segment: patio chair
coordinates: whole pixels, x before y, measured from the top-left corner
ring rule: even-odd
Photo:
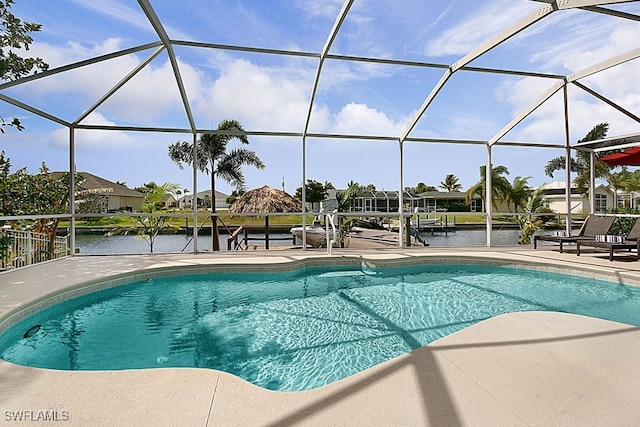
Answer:
[[[589,215],[586,219],[578,234],[574,236],[539,235],[534,236],[534,249],[537,249],[537,245],[538,241],[545,241],[559,243],[559,252],[563,253],[563,243],[576,243],[579,241],[595,241],[595,235],[606,235],[615,221],[615,216]]]
[[[636,249],[636,259],[640,259],[640,218],[635,221],[634,225],[628,234],[625,242],[612,242],[593,240],[578,240],[576,254],[580,257],[581,250],[581,246],[587,246],[596,248],[607,249],[609,252],[609,261],[613,261],[613,253],[617,250],[624,250],[631,251],[632,249]]]

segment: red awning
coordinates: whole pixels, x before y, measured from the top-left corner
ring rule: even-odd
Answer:
[[[640,166],[640,147],[634,147],[629,149],[622,152],[618,153],[611,154],[600,158],[599,160],[604,162],[611,166]]]

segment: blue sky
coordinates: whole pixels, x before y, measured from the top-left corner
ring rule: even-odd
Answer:
[[[393,1],[355,0],[330,50],[332,54],[382,58],[450,65],[513,23],[545,5],[525,0],[447,1],[403,0]],[[302,132],[318,59],[177,46],[175,50],[191,107],[199,128],[214,128],[225,118],[238,119],[250,131]],[[306,52],[320,52],[342,6],[342,1],[200,1],[150,1],[171,39]],[[329,60],[324,63],[309,127],[310,132],[400,137],[442,74],[443,69]],[[567,75],[590,65],[640,47],[640,22],[579,10],[564,10],[555,12],[470,63],[474,66]],[[12,11],[22,19],[43,24],[29,53],[41,57],[54,68],[159,40],[136,0],[51,0],[44,2],[18,0]],[[488,140],[553,83],[550,79],[457,71],[439,93],[409,136],[423,138]],[[150,181],[175,183],[192,190],[192,171],[179,169],[167,156],[168,145],[179,140],[191,140],[190,134],[81,130],[76,133],[76,168],[134,187]],[[185,128],[189,127],[166,53],[162,53],[90,116],[82,123]],[[151,53],[152,49],[5,89],[2,93],[72,122]],[[307,138],[306,178],[331,182],[340,189],[352,180],[382,189],[398,189],[398,142]],[[0,146],[15,166],[35,172],[44,160],[53,171],[69,169],[68,129],[4,103],[0,104],[2,117],[18,116],[26,128],[22,133],[9,129],[0,138]],[[486,163],[486,149],[483,145],[420,143],[404,143],[404,186],[414,186],[419,182],[437,186],[450,173],[459,177],[464,190],[479,180],[478,167]],[[266,163],[265,170],[244,169],[249,190],[266,184],[279,189],[283,180],[291,194],[302,180],[302,139],[276,136],[251,136],[251,146]],[[581,138],[598,122],[610,123],[610,136],[640,132],[640,124],[573,85],[569,90],[570,135],[573,142]],[[640,115],[640,83],[637,59],[583,79],[582,83],[635,114]],[[563,105],[560,91],[501,140],[553,144],[564,144]],[[532,186],[553,180],[543,175],[546,161],[564,153],[559,149],[502,146],[493,148],[493,163],[508,166],[511,181],[517,176],[530,176]],[[640,15],[640,1],[606,7]],[[198,190],[208,189],[208,178],[199,176]],[[220,181],[217,189],[229,193],[232,188]],[[553,179],[565,179],[562,172]]]

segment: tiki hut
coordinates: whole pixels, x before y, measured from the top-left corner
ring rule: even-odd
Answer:
[[[229,213],[264,213],[287,212],[302,212],[302,202],[283,191],[271,188],[266,185],[263,187],[251,190],[235,200],[229,208]]]

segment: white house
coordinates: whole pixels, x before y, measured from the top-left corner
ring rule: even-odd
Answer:
[[[197,193],[196,198],[198,207],[207,208],[211,208],[211,190],[206,190]],[[229,205],[226,201],[229,195],[216,191],[216,195],[215,202],[216,210],[221,209],[228,209]],[[177,205],[181,208],[191,208],[193,200],[193,194],[189,193],[181,197],[177,201]]]
[[[564,213],[567,211],[565,193],[565,181],[554,181],[542,185],[546,200],[549,202],[549,207],[553,212]],[[578,189],[576,185],[571,183],[571,194],[570,199],[571,213],[582,214],[590,212],[590,203],[588,194]],[[595,197],[595,203],[594,212],[604,212],[608,209],[614,208],[614,193],[602,184],[597,186],[594,193]]]

